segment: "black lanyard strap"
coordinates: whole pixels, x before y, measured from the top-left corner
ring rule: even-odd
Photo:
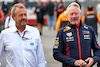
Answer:
[[[24,38],[24,36],[26,32],[26,30],[23,35],[23,36],[20,35],[18,31],[17,30],[18,35],[23,38]]]
[[[20,35],[18,31],[17,32],[20,37],[22,37],[22,39],[26,40],[30,40],[30,38],[24,37],[24,36],[26,32],[25,30],[23,36]],[[31,39],[32,39],[32,38],[31,37]]]

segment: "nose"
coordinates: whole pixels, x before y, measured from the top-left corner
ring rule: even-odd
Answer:
[[[73,14],[72,17],[75,17],[76,15],[77,14]]]
[[[28,16],[23,14],[22,18],[25,19],[23,18],[28,18],[26,17]]]

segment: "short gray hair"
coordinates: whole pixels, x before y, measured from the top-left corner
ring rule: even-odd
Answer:
[[[81,12],[81,10],[79,4],[75,2],[73,2],[70,4],[69,5],[66,10],[67,10],[67,13],[69,8],[71,6],[77,6],[78,7],[80,12]]]
[[[11,12],[11,14],[15,16],[16,12],[16,8],[25,8],[26,10],[26,7],[24,5],[20,4],[16,4],[12,7]]]

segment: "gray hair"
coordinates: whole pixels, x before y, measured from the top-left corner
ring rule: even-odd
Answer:
[[[26,7],[24,5],[20,4],[16,4],[12,7],[11,12],[11,14],[15,16],[16,12],[16,8],[25,8],[26,10]]]
[[[75,2],[73,2],[70,4],[69,5],[66,10],[67,10],[67,13],[69,8],[71,6],[77,6],[78,7],[80,12],[81,12],[81,10],[79,4]]]

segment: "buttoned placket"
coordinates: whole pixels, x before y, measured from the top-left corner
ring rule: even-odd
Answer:
[[[25,30],[23,34],[23,31],[21,34],[18,30],[17,32],[18,34],[22,39],[21,43],[22,41],[22,47],[23,57],[24,63],[24,67],[28,67],[25,65],[26,60],[25,62],[25,57],[24,56],[26,55],[24,51],[24,39],[23,39],[25,35],[26,31]]]

